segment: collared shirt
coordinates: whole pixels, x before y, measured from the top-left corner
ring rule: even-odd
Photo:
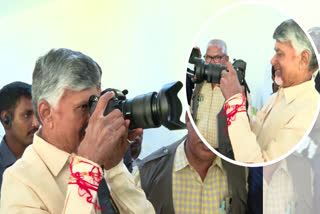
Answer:
[[[5,136],[4,136],[1,142],[0,147],[0,190],[1,192],[1,188],[3,176],[4,171],[16,161],[16,157],[15,156],[9,148],[5,140]]]
[[[278,92],[273,95],[262,109],[258,112],[254,121],[250,124],[245,112],[238,112],[228,128],[230,138],[236,161],[247,162],[261,162],[273,160],[285,154],[297,144],[305,134],[316,114],[319,99],[319,95],[315,89],[313,80],[311,80],[292,87],[284,88],[280,88]],[[242,98],[238,94],[231,97],[227,102],[232,106],[242,103]],[[231,108],[226,113],[230,113]]]
[[[2,213],[50,213],[54,214],[69,213],[100,213],[100,210],[96,210],[93,204],[87,202],[87,195],[75,184],[68,184],[73,178],[70,172],[70,163],[72,158],[77,161],[82,160],[87,163],[77,163],[73,165],[73,172],[88,172],[94,167],[102,171],[100,166],[89,160],[65,152],[59,149],[45,141],[36,134],[34,137],[33,144],[26,149],[22,157],[11,167],[6,170],[4,176],[2,192],[1,209]],[[121,161],[118,165],[109,170],[103,172],[105,178],[110,188],[111,194],[121,213],[155,213],[151,203],[146,200],[144,192],[140,189],[136,188],[133,179]],[[93,202],[97,201],[97,192],[91,191]],[[91,183],[92,181],[85,176],[85,180]]]
[[[195,214],[193,213],[202,214],[221,214],[221,207],[224,202],[226,207],[231,195],[228,191],[228,187],[227,174],[222,164],[221,159],[217,156],[215,160],[209,168],[204,181],[202,181],[201,177],[189,163],[186,156],[184,148],[184,143],[181,143],[178,147],[174,158],[172,180],[172,189],[174,210],[176,214]],[[133,173],[135,176],[135,180],[138,186],[141,186],[139,172],[137,168],[135,168]]]
[[[196,125],[200,132],[209,144],[214,148],[218,148],[218,139],[217,116],[221,110],[223,106],[225,99],[222,94],[220,87],[216,86],[212,89],[212,84],[205,82],[203,84],[198,97],[198,105]],[[197,84],[196,87],[200,87]],[[193,106],[193,101],[192,104]]]
[[[267,214],[280,213],[286,214],[289,213],[294,213],[294,207],[295,201],[293,184],[291,176],[288,170],[286,161],[281,161],[281,162],[277,169],[275,170],[269,183],[263,178],[263,213]]]

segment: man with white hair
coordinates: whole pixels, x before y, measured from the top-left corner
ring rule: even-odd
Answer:
[[[225,104],[225,108],[228,120],[230,124],[228,127],[229,135],[236,160],[243,162],[264,162],[273,160],[278,158],[290,151],[300,140],[309,128],[316,113],[317,107],[319,100],[319,96],[314,86],[312,75],[318,68],[318,64],[315,53],[308,38],[298,24],[292,20],[286,20],[277,27],[272,37],[276,40],[274,49],[276,53],[270,61],[276,71],[276,79],[277,83],[280,87],[277,93],[273,94],[269,100],[257,114],[254,121],[249,121],[246,113],[245,98],[242,88],[239,83],[236,72],[230,63],[226,63],[229,71],[222,71],[222,77],[220,83],[221,90],[226,100]]]
[[[196,86],[192,96],[191,108],[191,112],[194,120],[200,132],[209,144],[214,148],[224,155],[232,159],[233,159],[233,155],[229,139],[227,135],[223,130],[226,126],[218,126],[221,120],[227,121],[226,119],[222,114],[223,105],[225,100],[221,92],[219,84],[207,83],[209,82],[205,81],[196,85]],[[222,40],[218,39],[214,39],[209,41],[206,52],[204,56],[206,64],[212,63],[222,65],[226,65],[229,60],[226,43]],[[218,120],[218,115],[223,118]]]
[[[100,97],[94,113],[90,116],[88,102],[91,95],[100,96],[101,70],[98,64],[89,57],[81,53],[66,49],[57,49],[49,52],[37,60],[33,74],[32,91],[32,96],[34,111],[42,126],[34,137],[33,144],[27,148],[21,159],[16,162],[13,166],[6,170],[3,181],[1,208],[2,213],[17,213],[36,214],[49,213],[53,214],[70,213],[126,213],[155,213],[151,203],[147,201],[143,191],[135,187],[133,179],[121,160],[129,146],[128,142],[134,139],[142,130],[137,130],[128,135],[129,120],[124,120],[121,112],[116,109],[104,117],[103,113],[109,100],[114,96],[113,92],[109,92]],[[111,194],[109,198],[109,189]]]

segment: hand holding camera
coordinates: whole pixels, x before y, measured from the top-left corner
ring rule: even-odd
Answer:
[[[159,92],[152,92],[137,96],[131,99],[126,99],[127,90],[107,89],[101,93],[100,97],[94,95],[89,98],[89,109],[91,116],[87,127],[85,136],[78,149],[78,155],[82,156],[99,164],[104,166],[105,169],[110,169],[119,163],[123,157],[129,145],[128,142],[136,138],[136,136],[142,132],[142,128],[154,128],[163,125],[171,130],[181,129],[185,128],[185,124],[180,121],[182,109],[182,105],[177,95],[178,91],[182,88],[182,83],[178,81],[164,85]]]
[[[223,70],[221,73],[220,88],[222,93],[225,98],[225,100],[227,100],[234,95],[238,93],[243,93],[244,91],[244,90],[243,86],[240,85],[237,74],[235,70],[230,62],[227,62],[227,68],[229,71]]]
[[[91,116],[88,125],[86,129],[86,133],[84,138],[80,144],[77,154],[90,160],[102,166],[106,169],[109,169],[117,165],[122,159],[129,145],[127,142],[128,133],[128,129],[130,121],[124,119],[120,110],[116,109],[111,112],[105,116],[103,114],[106,107],[110,101],[114,96],[114,92],[108,92],[102,95],[97,103],[95,110]],[[141,132],[141,129],[139,129],[130,135],[138,135],[139,131]],[[133,140],[135,136],[131,136]]]

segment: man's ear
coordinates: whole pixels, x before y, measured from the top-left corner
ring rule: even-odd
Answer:
[[[300,55],[301,55],[301,59],[300,62],[301,68],[309,70],[309,66],[310,62],[311,59],[310,54],[307,50],[303,50],[305,51],[302,51]]]
[[[229,60],[229,56],[225,56],[226,62],[230,61]]]
[[[3,125],[5,129],[6,130],[11,128],[12,119],[12,115],[9,111],[5,110],[1,112],[0,118]]]
[[[45,100],[41,100],[38,105],[38,112],[39,116],[42,126],[47,126],[51,128],[53,128],[53,117],[52,113],[53,110],[50,104]]]

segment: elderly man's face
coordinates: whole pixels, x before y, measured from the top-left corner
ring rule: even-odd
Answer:
[[[66,89],[60,99],[53,111],[53,124],[54,129],[51,131],[54,131],[55,140],[60,143],[65,147],[67,151],[75,152],[83,138],[85,133],[84,131],[89,119],[90,115],[88,105],[88,100],[91,95],[99,95],[100,91],[94,87],[92,88],[83,90],[79,92]]]
[[[209,46],[207,49],[205,57],[205,63],[207,64],[211,63],[223,65],[227,65],[226,64],[228,60],[228,57],[223,53],[222,49],[216,46]]]
[[[300,70],[300,66],[299,66],[301,58],[300,54],[297,54],[290,41],[283,42],[277,41],[276,42],[274,50],[277,51],[271,61],[271,63],[274,67],[276,71],[281,71],[277,74],[281,78],[283,87],[288,87],[296,85],[297,83],[301,78],[301,77],[305,75],[305,72],[309,72],[306,70]]]

